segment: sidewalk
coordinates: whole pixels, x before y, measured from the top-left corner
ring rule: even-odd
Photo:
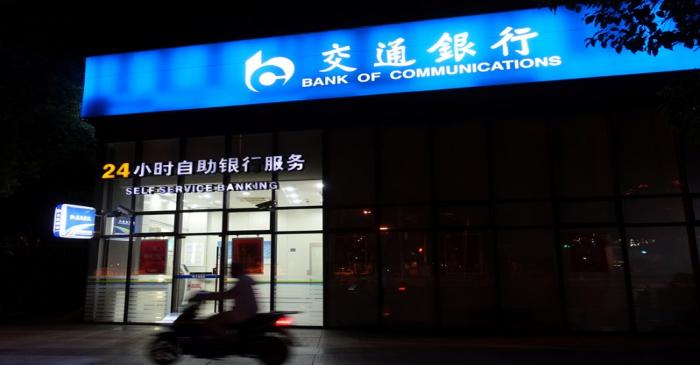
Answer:
[[[655,364],[680,365],[696,363],[700,358],[700,338],[686,337],[631,337],[611,335],[594,335],[534,337],[482,337],[434,336],[400,333],[375,333],[312,329],[294,329],[298,347],[294,347],[288,365],[421,364],[484,364],[488,365],[515,364],[577,364],[586,365]],[[150,363],[144,354],[146,343],[160,328],[155,326],[88,325],[49,325],[45,326],[0,326],[0,364],[46,364],[50,365],[115,364],[126,365]],[[197,364],[256,364],[257,360],[232,357],[220,362],[184,357],[178,364],[188,365]]]

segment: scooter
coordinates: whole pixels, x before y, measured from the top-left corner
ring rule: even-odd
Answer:
[[[293,340],[287,329],[292,323],[291,315],[299,312],[279,312],[259,313],[251,319],[231,327],[231,333],[224,336],[215,336],[204,326],[205,320],[201,319],[195,319],[200,306],[200,302],[194,302],[186,308],[170,326],[168,331],[157,334],[155,339],[149,345],[148,352],[152,361],[160,365],[172,364],[185,354],[200,358],[213,359],[219,359],[229,356],[237,356],[258,358],[261,362],[267,365],[280,365],[288,358],[289,346],[293,346]]]

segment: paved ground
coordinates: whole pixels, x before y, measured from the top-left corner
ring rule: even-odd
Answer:
[[[544,337],[482,337],[438,336],[400,333],[386,334],[308,329],[298,329],[293,331],[298,341],[288,364],[338,365],[373,364],[483,364],[487,365],[528,364],[569,364],[584,365],[657,364],[672,365],[697,364],[700,359],[700,337],[631,337],[603,335],[556,336]],[[59,364],[72,365],[95,364],[151,364],[144,355],[145,343],[161,328],[154,326],[89,325],[53,325],[28,327],[10,326],[0,327],[0,364]],[[234,364],[257,364],[255,360],[232,357],[223,361],[211,361],[186,357],[177,364],[209,364],[213,365]]]

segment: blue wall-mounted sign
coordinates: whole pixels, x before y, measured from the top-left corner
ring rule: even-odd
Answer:
[[[114,217],[112,223],[111,231],[111,235],[118,236],[128,236],[130,232],[131,222],[131,217]]]
[[[92,238],[94,233],[96,212],[94,208],[84,206],[67,204],[59,204],[55,209],[53,231],[54,237],[80,239],[88,239]]]
[[[673,51],[663,50],[655,57],[642,53],[625,52],[618,54],[610,48],[585,47],[585,38],[595,32],[594,26],[584,24],[579,14],[563,9],[554,13],[547,9],[526,10],[296,35],[91,57],[87,57],[82,116],[89,117],[306,100],[536,82],[697,69],[700,65],[700,53],[678,46]]]

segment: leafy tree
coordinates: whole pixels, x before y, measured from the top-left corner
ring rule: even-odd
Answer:
[[[82,58],[48,51],[44,44],[32,48],[33,43],[0,39],[0,57],[2,77],[0,84],[0,205],[3,215],[0,225],[0,275],[8,278],[23,272],[23,279],[10,281],[5,289],[12,295],[0,302],[0,321],[25,319],[24,314],[71,313],[80,307],[85,278],[86,242],[61,242],[51,236],[52,211],[56,203],[67,202],[90,205],[92,201],[96,167],[96,146],[93,127],[80,120],[79,114],[82,89]],[[47,295],[68,298],[47,309],[42,301]],[[41,275],[49,275],[61,281],[62,285],[49,284]],[[60,293],[53,289],[62,288]]]
[[[545,0],[546,5],[555,11],[560,6],[583,14],[585,23],[589,24],[593,23],[598,29],[595,34],[585,40],[588,45],[593,46],[612,47],[617,53],[628,50],[634,53],[639,52],[646,52],[651,55],[657,55],[660,49],[665,48],[669,50],[678,45],[693,49],[700,49],[700,1],[694,0],[635,0],[619,1],[611,0],[589,1],[559,0]]]
[[[0,54],[4,59],[4,69],[8,71],[0,87],[0,129],[2,133],[0,168],[0,198],[7,198],[17,193],[21,187],[31,180],[39,179],[47,182],[53,180],[52,186],[70,186],[62,182],[72,178],[65,173],[72,172],[76,165],[82,165],[84,169],[90,169],[95,150],[94,132],[92,126],[80,120],[79,113],[82,90],[81,83],[81,63],[74,60],[57,60],[50,57],[34,55],[15,49],[4,48]]]
[[[616,1],[611,0],[589,1],[559,0],[536,1],[545,5],[554,11],[561,6],[582,14],[584,22],[588,24],[594,23],[598,30],[585,41],[587,46],[612,47],[618,54],[626,50],[634,53],[645,52],[656,57],[661,49],[672,49],[679,46],[696,50],[700,49],[700,0],[638,0]],[[680,137],[694,148],[700,147],[700,95],[700,72],[685,72],[680,77],[673,77],[663,89],[658,92],[662,100],[659,108],[667,115],[670,126],[679,132]]]

